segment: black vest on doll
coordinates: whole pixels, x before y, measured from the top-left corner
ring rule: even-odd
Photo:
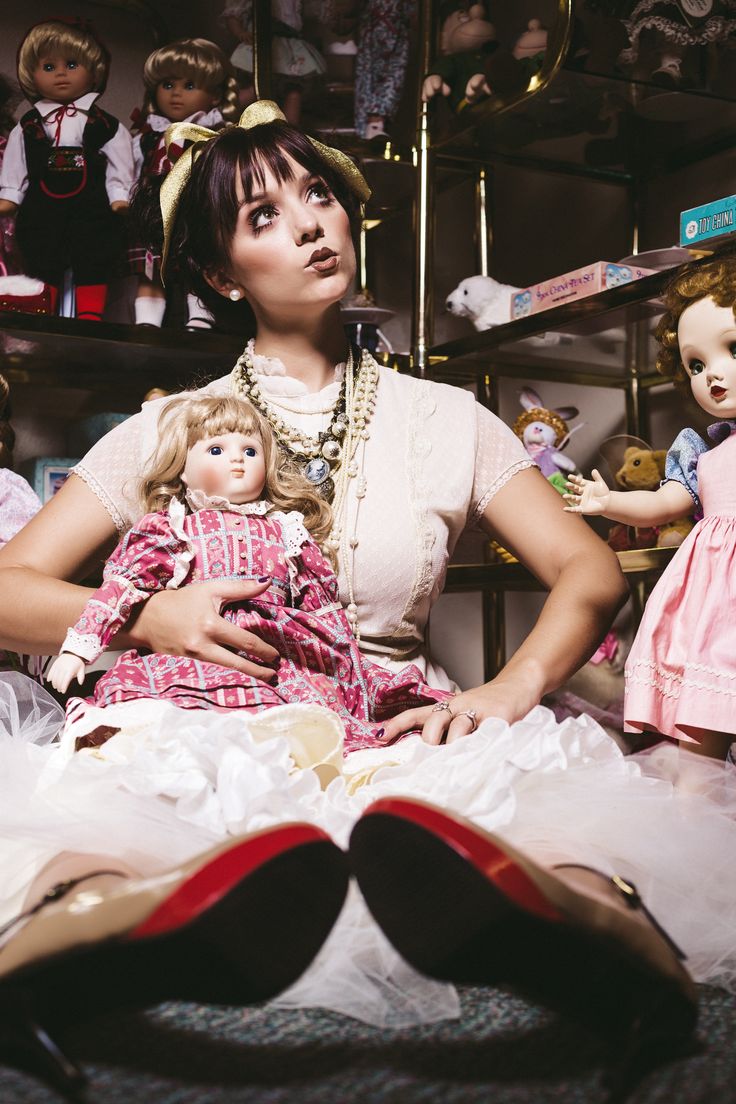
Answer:
[[[76,285],[106,283],[116,272],[121,250],[121,224],[112,211],[106,189],[107,160],[101,150],[116,134],[119,124],[117,120],[93,103],[88,112],[81,147],[56,146],[46,133],[39,113],[34,107],[21,118],[28,177],[28,189],[18,212],[17,225],[17,241],[22,254],[26,273],[58,286],[65,270],[72,268]]]

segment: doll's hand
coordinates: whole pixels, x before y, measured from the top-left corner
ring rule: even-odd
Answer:
[[[450,87],[439,74],[431,74],[425,78],[422,87],[422,100],[426,102],[433,98],[439,91],[444,96],[449,96],[450,92]]]
[[[12,215],[16,213],[18,209],[18,205],[8,200],[0,200],[0,216],[5,215]]]
[[[229,604],[244,603],[265,593],[271,583],[270,579],[264,582],[229,580],[211,580],[203,583],[157,593],[144,603],[134,623],[126,634],[133,646],[144,646],[157,653],[172,654],[218,664],[263,680],[271,679],[275,673],[274,666],[278,663],[279,653],[257,636],[221,616],[221,610]],[[244,658],[243,652],[252,658]]]
[[[468,81],[465,90],[465,97],[468,103],[474,103],[491,94],[491,90],[483,73],[473,75]]]
[[[85,668],[84,661],[76,655],[69,653],[62,653],[52,664],[46,676],[46,680],[59,692],[65,693],[75,677],[80,685],[83,683]]]
[[[592,515],[603,515],[608,507],[611,491],[596,468],[592,470],[592,480],[587,480],[578,475],[571,475],[567,481],[568,492],[562,496],[568,504],[564,507],[564,511]]]
[[[110,207],[113,212],[122,211],[127,211],[129,207],[129,203],[124,200],[116,200],[111,202]]]

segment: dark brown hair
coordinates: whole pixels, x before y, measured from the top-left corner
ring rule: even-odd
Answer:
[[[255,320],[250,306],[242,300],[234,304],[217,293],[206,280],[205,273],[228,273],[231,261],[231,247],[241,203],[236,192],[239,180],[247,200],[262,186],[268,169],[279,183],[292,179],[292,170],[288,158],[323,179],[356,227],[360,205],[337,172],[325,161],[302,131],[282,121],[274,121],[246,129],[235,126],[226,129],[208,142],[194,164],[190,178],[182,194],[173,231],[169,255],[177,260],[179,275],[187,287],[201,298],[223,328],[251,336],[255,331]]]

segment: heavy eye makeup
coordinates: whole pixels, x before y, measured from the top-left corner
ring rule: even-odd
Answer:
[[[270,201],[260,204],[248,213],[247,219],[252,232],[255,237],[274,223],[279,213],[277,205]],[[323,207],[331,207],[335,201],[333,194],[326,183],[320,178],[311,178],[305,186],[305,195],[308,202],[314,202]]]

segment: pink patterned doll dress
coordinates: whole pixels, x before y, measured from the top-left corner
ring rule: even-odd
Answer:
[[[346,728],[345,752],[376,745],[375,734],[381,722],[404,709],[447,699],[449,693],[428,687],[413,664],[393,673],[363,659],[338,596],[338,583],[332,567],[304,527],[302,514],[275,512],[266,500],[237,507],[222,499],[209,499],[195,490],[188,497],[192,512],[174,500],[169,511],[148,514],[127,533],[105,567],[102,586],[91,596],[78,622],[67,634],[63,647],[89,663],[99,656],[128,619],[134,606],[158,591],[212,580],[273,578],[269,591],[256,599],[224,608],[223,616],[272,645],[281,656],[273,684],[217,664],[174,655],[125,651],[96,685],[91,699],[71,698],[67,706],[67,719],[72,728],[88,708],[144,698],[164,699],[184,709],[242,710],[257,711],[287,703],[319,704],[339,714]]]
[[[696,504],[696,516],[703,515],[680,547],[651,594],[625,667],[625,730],[631,732],[654,731],[677,740],[698,741],[700,731],[736,733],[736,478],[736,422],[720,422],[708,428],[709,437],[719,443],[711,449],[693,429],[683,430],[667,455],[665,478],[679,480],[690,492]]]

